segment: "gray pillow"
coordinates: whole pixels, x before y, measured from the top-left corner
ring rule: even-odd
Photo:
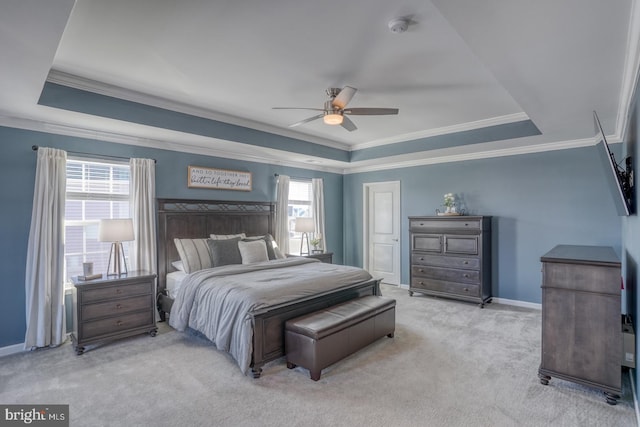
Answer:
[[[232,264],[242,264],[242,258],[238,247],[239,237],[231,238],[232,239],[217,240],[208,239],[207,242],[211,256],[211,260],[214,268],[215,267]]]

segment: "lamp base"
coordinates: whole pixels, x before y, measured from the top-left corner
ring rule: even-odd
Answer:
[[[302,232],[301,242],[300,251],[300,255],[308,255],[310,254],[309,245],[309,236],[307,232]],[[305,238],[305,236],[307,241],[306,248],[306,252],[303,252],[303,245]]]
[[[107,277],[112,276],[118,276],[127,275],[128,271],[124,254],[124,250],[121,242],[114,242],[111,246],[108,265],[107,270]],[[113,261],[113,272],[108,271],[111,269],[112,259]],[[124,271],[122,271],[122,266],[124,266]]]

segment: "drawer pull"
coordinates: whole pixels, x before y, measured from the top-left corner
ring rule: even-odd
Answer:
[[[420,272],[424,272],[424,270],[422,269],[417,270]]]
[[[424,258],[422,257],[419,259],[422,261],[424,261]]]
[[[122,289],[118,288],[117,290],[116,288],[116,293],[119,294],[123,293],[122,292]]]
[[[122,326],[123,322],[119,320],[116,322],[116,326]]]
[[[121,309],[122,307],[122,305],[121,304],[117,304],[115,308],[117,309]]]
[[[464,288],[464,291],[467,292],[470,290],[468,288]]]
[[[469,265],[469,261],[464,261],[463,264],[467,265],[468,263]]]
[[[463,225],[467,226],[470,224],[466,223]]]
[[[464,275],[463,273],[463,277],[468,278],[469,276],[469,275],[465,273]]]
[[[420,226],[423,226],[424,224],[425,223],[420,223]]]

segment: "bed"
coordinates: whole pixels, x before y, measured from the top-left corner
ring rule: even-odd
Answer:
[[[268,202],[246,202],[168,199],[158,199],[158,308],[161,320],[165,320],[171,313],[175,301],[177,284],[185,283],[197,274],[184,274],[179,272],[175,266],[180,257],[173,239],[194,239],[205,238],[213,234],[224,235],[244,233],[248,236],[274,235],[275,204]],[[330,287],[311,293],[307,292],[267,306],[263,304],[249,312],[251,326],[250,341],[251,351],[247,365],[254,378],[259,378],[264,364],[284,356],[284,324],[286,320],[316,311],[349,300],[367,295],[380,295],[380,280],[367,276],[366,279],[345,283],[336,283]],[[307,259],[289,260],[285,259],[274,262],[284,264],[291,263],[299,268],[303,264],[320,264],[316,261]],[[241,361],[237,360],[240,367],[244,371]],[[236,267],[229,266],[232,271]]]

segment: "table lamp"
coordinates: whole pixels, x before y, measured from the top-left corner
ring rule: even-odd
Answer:
[[[125,256],[122,244],[123,241],[130,241],[134,240],[133,222],[130,217],[125,219],[100,219],[98,240],[102,242],[112,242],[111,246],[107,271],[107,276],[119,276],[128,273]],[[109,272],[111,265],[113,259],[113,272]],[[124,273],[122,270],[122,264],[124,267]]]
[[[308,233],[315,232],[315,226],[314,219],[310,217],[297,217],[295,224],[295,229],[294,231],[302,233],[300,252],[301,255],[305,254],[303,251],[303,244],[305,237],[307,241],[306,246],[306,254],[308,255],[310,254],[309,247],[309,237]]]

